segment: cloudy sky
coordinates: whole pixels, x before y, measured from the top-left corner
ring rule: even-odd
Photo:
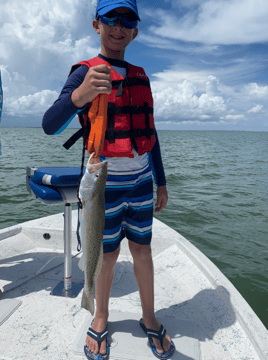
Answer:
[[[125,61],[144,67],[150,79],[154,97],[156,129],[199,129],[268,131],[268,56],[268,0],[138,0],[138,4],[141,21],[138,26],[139,32],[138,37],[127,47]],[[96,0],[0,0],[0,67],[2,75],[4,102],[1,126],[41,126],[43,113],[51,106],[58,96],[65,82],[71,66],[76,62],[96,56],[100,50],[100,39],[93,29],[92,22],[95,12]],[[78,122],[75,118],[70,126],[78,126]]]

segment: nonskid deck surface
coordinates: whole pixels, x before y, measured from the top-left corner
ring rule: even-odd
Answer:
[[[256,320],[253,325],[259,335],[257,339],[252,335],[248,317],[239,318],[250,309],[243,299],[213,264],[207,263],[204,256],[177,233],[154,218],[152,247],[155,273],[155,303],[156,315],[166,328],[176,345],[176,352],[172,359],[200,359],[212,360],[219,359],[254,360],[267,358],[267,330]],[[58,360],[85,358],[81,351],[86,329],[91,320],[89,313],[80,307],[82,292],[76,298],[52,297],[49,292],[63,279],[63,260],[62,215],[56,215],[27,223],[19,230],[12,228],[8,233],[15,236],[5,238],[7,232],[0,232],[0,288],[5,289],[0,299],[0,310],[4,300],[21,302],[12,315],[4,321],[0,327],[0,359],[53,359]],[[129,252],[126,238],[122,243],[120,255],[115,268],[115,276],[109,305],[110,313],[109,323],[111,348],[110,359],[138,359],[143,360],[155,358],[149,348],[144,334],[138,324],[141,313],[140,299],[134,275],[132,258]],[[83,283],[83,274],[78,267],[79,255],[73,261],[73,281]],[[73,255],[77,255],[75,233],[73,232]],[[44,231],[51,234],[49,241],[43,238]],[[73,231],[76,228],[75,212],[73,218]]]
[[[109,332],[108,341],[112,359],[125,360],[125,359],[132,360],[144,360],[155,359],[155,357],[152,353],[150,348],[147,344],[147,339],[139,324],[141,316],[137,313],[114,311],[110,311],[108,327]],[[200,360],[200,355],[199,343],[196,337],[196,324],[192,322],[175,318],[171,316],[167,317],[158,317],[158,319],[163,326],[168,329],[169,333],[175,344],[176,350],[171,359],[178,360],[187,359]],[[72,349],[74,353],[82,355],[84,354],[84,344],[87,330],[92,321],[92,316],[88,315],[83,324],[73,344]]]

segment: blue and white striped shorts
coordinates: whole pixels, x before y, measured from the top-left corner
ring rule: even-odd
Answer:
[[[137,173],[134,172],[129,175],[112,175],[112,172],[108,172],[105,190],[105,225],[103,239],[103,249],[104,253],[113,252],[119,247],[121,241],[124,237],[136,243],[144,245],[150,244],[152,236],[153,210],[153,186],[151,166],[149,163],[142,170]]]

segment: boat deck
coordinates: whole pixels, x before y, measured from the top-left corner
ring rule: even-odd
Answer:
[[[247,303],[229,281],[210,260],[182,236],[158,220],[154,218],[152,248],[155,273],[155,304],[156,316],[166,328],[177,348],[172,360],[219,360],[224,359],[233,360],[264,360],[268,358],[268,333],[264,326]],[[0,298],[0,360],[48,359],[59,360],[85,358],[83,351],[86,330],[92,319],[91,314],[80,307],[82,292],[75,298],[53,296],[49,293],[63,278],[63,217],[61,213],[52,216],[27,222],[7,229],[0,230],[0,287],[3,292]],[[141,316],[141,308],[138,289],[133,272],[133,262],[125,238],[121,246],[121,251],[115,269],[115,276],[110,298],[109,339],[111,346],[110,359],[139,360],[155,359],[149,347],[145,336],[137,321]],[[81,255],[76,252],[76,238],[77,212],[73,210],[72,225],[73,282],[83,284],[84,274],[78,267],[78,262]],[[7,318],[8,306],[13,306],[14,312]],[[51,235],[49,239],[42,237],[46,233]]]

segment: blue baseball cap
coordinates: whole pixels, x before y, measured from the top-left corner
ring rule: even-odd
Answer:
[[[139,21],[141,21],[139,17],[137,5],[136,0],[99,0],[97,5],[96,12],[96,17],[97,19],[97,14],[102,15],[104,15],[110,11],[120,7],[124,7],[129,9],[133,11],[137,16]]]

